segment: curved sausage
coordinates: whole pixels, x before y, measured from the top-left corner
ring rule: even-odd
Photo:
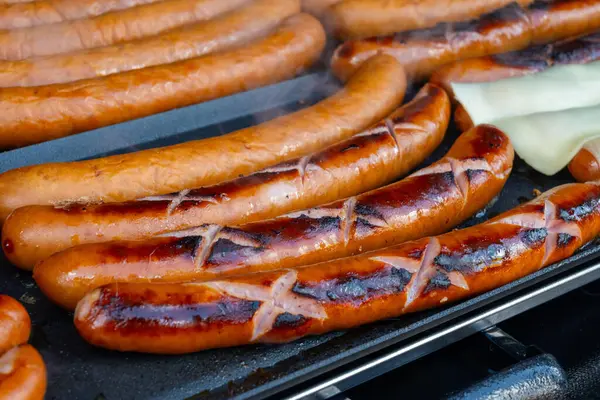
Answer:
[[[241,49],[233,49],[227,52],[111,75],[104,77],[64,84],[27,88],[4,88],[0,90],[0,145],[4,148],[24,146],[57,138],[217,98],[288,79],[309,66],[318,58],[324,46],[325,37],[323,29],[319,22],[308,14],[299,14],[288,19],[272,34]]]
[[[473,19],[511,4],[514,0],[491,0],[483,1],[461,0],[423,0],[419,1],[409,0],[346,0],[333,6],[326,13],[331,20],[334,31],[339,38],[356,38],[388,35],[399,32],[428,28],[443,22],[458,22]],[[529,6],[534,0],[515,0],[520,6]]]
[[[600,139],[594,139],[584,145],[582,149],[578,152],[568,165],[568,169],[575,179],[581,182],[594,181],[600,179]]]
[[[452,95],[451,83],[489,82],[508,78],[517,77],[540,72],[554,65],[579,64],[600,60],[600,33],[590,35],[545,46],[535,46],[522,51],[466,60],[450,64],[436,71],[431,77],[430,81],[443,87]],[[598,141],[593,141],[585,145],[569,164],[569,170],[576,180],[583,182],[600,179],[600,150]],[[454,116],[455,123],[460,130],[468,130],[474,125],[467,112],[461,104],[457,104]]]
[[[32,269],[34,265],[52,254],[78,244],[106,242],[113,240],[135,240],[146,239],[163,233],[186,229],[209,223],[225,225],[236,225],[259,221],[355,195],[377,188],[394,180],[416,167],[440,144],[448,125],[450,102],[445,92],[436,86],[426,85],[416,98],[370,129],[362,133],[319,152],[260,171],[252,175],[214,186],[180,192],[165,196],[156,196],[133,202],[98,205],[76,205],[59,208],[48,206],[30,206],[16,209],[5,222],[2,233],[2,241],[12,243],[12,252],[6,254],[11,263],[25,269]]]
[[[158,34],[167,30],[209,19],[247,3],[250,0],[169,0],[105,14],[92,18],[0,32],[0,60],[19,60],[33,57],[64,53],[86,49],[107,46]]]
[[[17,2],[12,4],[8,4],[0,1],[0,29],[5,30],[30,27],[40,25],[51,24],[93,17],[104,14],[108,12],[115,11],[152,3],[163,0],[43,0],[32,2]]]
[[[233,48],[265,35],[271,31],[285,19],[300,12],[299,0],[257,0],[241,8],[201,24],[195,24],[144,39],[111,46],[96,48],[70,53],[17,61],[0,61],[0,87],[23,87],[72,82],[152,66],[171,63]]]
[[[348,41],[337,48],[332,58],[331,65],[333,72],[342,79],[347,79],[359,65],[375,54],[383,53],[392,55],[402,63],[408,75],[414,79],[426,78],[443,65],[460,60],[520,50],[535,44],[541,44],[590,33],[600,28],[600,0],[572,0],[568,1],[550,2],[540,1],[525,9],[513,4],[481,17],[481,19],[465,22],[440,24],[429,30],[421,30],[402,33],[395,36]]]
[[[569,184],[550,191],[531,202],[509,211],[483,224],[435,237],[426,238],[359,256],[301,268],[245,275],[201,283],[169,284],[112,284],[95,290],[85,296],[77,306],[74,324],[83,338],[94,345],[116,350],[156,353],[181,353],[260,342],[286,342],[308,335],[349,328],[447,304],[491,290],[527,275],[569,256],[600,233],[600,187],[596,184]]]
[[[491,201],[501,190],[511,170],[513,157],[513,150],[508,138],[501,132],[491,126],[480,126],[462,135],[443,159],[399,182],[358,196],[270,220],[233,228],[216,225],[207,225],[161,238],[138,242],[114,242],[77,246],[56,254],[37,265],[34,270],[34,277],[39,287],[50,299],[64,307],[71,309],[83,295],[92,289],[113,282],[180,282],[194,280],[206,280],[221,276],[293,267],[312,264],[393,245],[409,240],[446,231],[472,215]]]
[[[10,350],[0,357],[0,400],[43,400],[47,385],[46,368],[43,360],[39,353],[30,345],[21,345]]]
[[[29,315],[21,303],[11,297],[0,294],[0,355],[12,348],[28,341],[31,330],[31,321]]]
[[[249,174],[284,161],[303,156],[350,137],[388,115],[399,105],[403,98],[406,87],[402,66],[391,57],[383,55],[370,61],[341,91],[316,105],[256,126],[218,137],[194,141],[172,146],[86,161],[48,164],[17,169],[0,174],[0,219],[4,220],[11,211],[25,205],[43,205],[73,202],[119,202],[170,193],[196,187],[209,186]],[[263,56],[253,65],[261,71],[268,69],[265,75],[282,74],[283,67],[293,70],[288,64],[297,65],[295,51],[282,52],[281,46],[272,46],[274,61],[265,64]],[[297,35],[286,36],[308,35],[300,44],[307,42],[313,47],[317,47],[310,35],[319,32],[319,49],[325,34],[311,16],[293,17],[292,27],[298,30]],[[231,85],[232,63],[230,59],[215,66],[214,72]],[[4,251],[10,253],[10,246],[4,243]],[[254,46],[257,51],[263,51],[262,46]],[[307,28],[315,28],[314,32],[307,32]],[[236,52],[244,54],[247,48]],[[214,57],[215,62],[222,58]]]

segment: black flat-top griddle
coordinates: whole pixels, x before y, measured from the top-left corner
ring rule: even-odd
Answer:
[[[373,324],[344,332],[336,332],[283,345],[257,345],[208,351],[182,356],[162,356],[118,353],[92,347],[79,337],[72,323],[72,313],[68,313],[47,301],[37,288],[29,273],[19,271],[3,259],[0,269],[0,291],[21,300],[31,314],[34,325],[31,343],[40,350],[47,365],[49,382],[47,399],[87,400],[217,398],[263,398],[271,395],[280,396],[281,391],[342,366],[445,325],[462,316],[509,297],[523,289],[569,270],[598,256],[600,245],[593,242],[571,258],[501,288],[456,305]],[[41,162],[75,160],[171,144],[188,140],[218,135],[255,124],[285,112],[290,112],[315,102],[340,88],[336,81],[325,73],[317,72],[280,84],[86,133],[0,154],[0,171]],[[566,171],[552,177],[541,176],[517,158],[511,178],[495,203],[466,222],[463,226],[479,223],[534,197],[534,189],[542,191],[573,180]],[[457,131],[450,129],[443,144],[424,165],[441,157],[457,137]]]

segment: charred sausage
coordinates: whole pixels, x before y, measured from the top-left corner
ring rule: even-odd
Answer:
[[[259,221],[359,194],[391,182],[420,164],[440,144],[448,125],[450,102],[445,92],[434,85],[426,85],[413,101],[400,108],[386,119],[362,133],[319,152],[260,171],[252,175],[214,186],[180,192],[165,196],[156,196],[132,202],[97,205],[73,205],[68,207],[30,206],[17,209],[7,219],[3,228],[2,242],[12,242],[12,252],[5,254],[13,264],[25,269],[32,269],[35,264],[52,254],[77,244],[105,242],[113,240],[135,240],[146,239],[163,233],[181,230],[209,223],[225,225],[236,225]]]
[[[216,225],[206,225],[167,237],[138,242],[114,242],[77,246],[56,254],[37,265],[34,270],[34,277],[41,290],[52,300],[71,310],[86,292],[105,284],[115,282],[180,282],[194,280],[206,280],[222,276],[300,266],[343,257],[400,243],[409,240],[446,231],[467,218],[486,205],[500,192],[512,168],[513,150],[508,138],[501,132],[491,126],[480,126],[462,135],[443,159],[399,182],[358,196],[270,220],[233,228]]]
[[[69,53],[17,61],[0,61],[0,87],[10,87],[19,86],[23,87],[72,82],[156,65],[167,64],[230,49],[264,36],[271,31],[285,19],[299,12],[300,8],[299,0],[257,0],[241,8],[201,24],[194,24],[151,37],[111,46],[90,49]]]
[[[86,161],[48,164],[17,169],[0,175],[0,219],[4,220],[12,210],[25,205],[43,205],[73,202],[118,202],[216,184],[258,171],[272,165],[306,155],[350,137],[390,114],[402,101],[406,86],[401,65],[391,57],[383,55],[369,63],[338,93],[312,107],[228,135],[156,149]],[[299,48],[313,47],[315,57],[324,40],[324,33],[313,18],[302,15],[293,18],[280,34],[278,42],[292,40],[295,45],[288,51],[282,52],[281,43],[272,43],[270,59],[265,60],[262,54],[252,56],[258,58],[249,70],[254,74],[255,69],[266,76],[285,74],[282,70],[288,68],[290,73],[298,63]],[[217,62],[221,57],[216,55],[213,72],[227,85],[233,84],[231,66],[237,62]],[[241,55],[251,48],[261,53],[266,50],[259,45],[236,51]],[[10,244],[4,242],[4,250],[10,252]],[[192,76],[188,83],[198,84]],[[249,84],[241,78],[240,85]]]
[[[31,321],[27,312],[20,302],[8,296],[0,294],[0,355],[12,348],[27,342],[29,338],[31,329]]]
[[[423,0],[419,1],[409,0],[346,0],[331,7],[326,13],[337,36],[343,38],[356,38],[388,35],[399,32],[428,28],[443,22],[458,22],[473,19],[508,5],[515,0],[493,0],[483,1],[461,0]],[[534,0],[516,0],[520,6],[529,6]]]
[[[43,360],[39,353],[30,345],[21,345],[10,350],[0,357],[0,400],[43,400],[47,385],[46,368]]]
[[[600,28],[600,0],[571,0],[554,2],[538,1],[525,9],[513,4],[483,16],[479,19],[466,22],[440,24],[429,30],[420,30],[402,33],[392,36],[348,41],[337,48],[332,58],[331,65],[334,73],[342,79],[346,79],[362,63],[375,54],[384,53],[392,55],[402,63],[408,75],[415,79],[427,78],[434,71],[446,64],[460,60],[520,50],[532,45],[543,44],[567,38],[591,33]]]
[[[435,72],[432,76],[430,81],[443,87],[452,94],[451,83],[489,82],[508,78],[517,77],[540,72],[554,65],[579,64],[600,60],[600,33],[543,46],[536,46],[520,51],[466,60],[450,64]],[[569,170],[576,179],[581,182],[600,179],[600,169],[598,141],[593,141],[585,145],[569,164]],[[457,104],[454,116],[455,122],[459,129],[464,130],[470,129],[473,125],[471,118],[461,104]]]
[[[0,60],[20,60],[40,56],[44,56],[106,46],[150,36],[184,25],[206,20],[233,9],[248,2],[250,0],[172,0],[164,1],[101,15],[93,18],[48,25],[5,31],[0,32]]]
[[[123,351],[158,353],[187,353],[211,348],[233,346],[259,342],[286,342],[308,335],[349,328],[454,302],[499,287],[567,257],[600,234],[600,187],[596,184],[567,184],[550,191],[531,202],[520,206],[483,224],[435,237],[430,237],[359,256],[296,269],[288,269],[221,279],[209,282],[155,285],[146,283],[110,285],[91,291],[78,305],[75,315],[75,325],[84,339],[97,346]]]
[[[0,88],[0,109],[5,110],[0,116],[0,147],[7,148],[28,145],[97,128],[220,97],[290,78],[313,63],[319,56],[323,48],[325,38],[323,29],[319,22],[308,14],[299,14],[288,19],[272,34],[243,48],[164,65],[156,66],[93,79],[69,83],[28,88]]]
[[[108,12],[121,10],[141,5],[153,3],[162,0],[42,0],[33,2],[18,2],[10,4],[0,1],[0,29],[5,30],[30,27],[40,25],[59,23],[62,22],[93,17],[104,14]]]

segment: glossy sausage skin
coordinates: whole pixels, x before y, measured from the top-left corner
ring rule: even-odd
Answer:
[[[600,32],[589,35],[552,44],[534,46],[518,51],[464,60],[449,64],[437,70],[431,75],[430,82],[440,85],[453,97],[451,83],[473,83],[488,82],[527,75],[541,72],[554,65],[583,64],[600,60]]]
[[[83,50],[66,54],[62,54],[17,61],[0,61],[0,87],[24,87],[63,83],[92,78],[158,65],[171,63],[237,47],[268,34],[285,19],[300,11],[300,0],[256,0],[236,10],[206,22],[187,26],[158,35],[116,45]]]
[[[284,80],[292,77],[312,64],[319,56],[324,46],[324,31],[319,22],[308,14],[299,14],[288,19],[272,34],[243,48],[168,64],[135,70],[93,79],[63,84],[26,88],[0,88],[0,108],[6,111],[0,115],[0,147],[5,148],[24,146],[57,138],[221,97]]]
[[[352,255],[389,246],[413,239],[446,231],[472,215],[487,204],[500,192],[512,168],[513,150],[507,136],[491,126],[480,126],[464,134],[458,139],[445,158],[397,183],[354,197],[270,220],[233,228],[216,225],[205,225],[195,229],[181,232],[175,237],[161,238],[138,242],[116,242],[77,246],[52,256],[36,266],[33,275],[39,287],[50,299],[64,307],[71,308],[91,289],[113,282],[180,282],[194,280],[208,280],[221,276],[301,266]]]
[[[6,30],[30,27],[40,25],[59,23],[62,22],[93,17],[104,14],[108,12],[121,10],[142,5],[153,3],[162,0],[42,0],[33,2],[25,2],[9,5],[0,5],[0,30]]]
[[[5,252],[8,258],[14,265],[31,270],[35,264],[52,254],[78,244],[106,242],[113,240],[135,240],[146,239],[163,233],[187,229],[209,223],[225,225],[238,225],[268,219],[287,213],[312,207],[365,192],[387,184],[405,174],[422,162],[440,144],[448,125],[450,102],[445,92],[436,86],[426,85],[414,100],[400,108],[386,119],[364,132],[316,153],[262,170],[252,175],[213,186],[143,199],[139,201],[98,205],[75,205],[58,208],[50,206],[28,206],[15,210],[4,223],[2,234],[2,243],[11,243],[11,252]]]
[[[30,345],[21,345],[10,350],[3,355],[0,355],[0,400],[43,400],[47,385],[46,368],[43,360],[39,353]]]
[[[31,329],[31,321],[27,312],[21,303],[11,297],[0,294],[0,355],[12,348],[28,341]]]
[[[332,58],[331,65],[335,74],[342,79],[347,79],[359,65],[375,54],[383,53],[392,55],[402,63],[408,75],[415,79],[426,78],[441,66],[460,60],[520,50],[535,44],[541,44],[590,33],[600,28],[600,0],[561,0],[554,2],[538,1],[525,9],[513,4],[481,17],[481,19],[465,22],[440,24],[431,29],[407,32],[391,36],[348,41],[337,48]]]
[[[578,152],[568,165],[568,169],[575,179],[581,182],[585,182],[600,179],[600,139],[594,139],[584,145],[582,149]]]
[[[357,38],[388,35],[405,31],[430,28],[440,23],[457,22],[473,19],[506,6],[515,0],[491,0],[483,1],[461,0],[423,0],[419,1],[409,0],[345,0],[328,10],[327,15],[332,21],[333,28],[337,36],[341,38]],[[518,5],[529,6],[534,0],[517,0]]]
[[[91,291],[78,305],[75,315],[75,324],[80,334],[91,344],[116,350],[156,353],[186,353],[217,347],[224,347],[260,342],[285,342],[308,335],[348,328],[454,302],[499,287],[567,257],[600,233],[600,187],[596,184],[570,184],[556,188],[534,200],[505,213],[483,224],[435,237],[426,238],[358,256],[296,269],[288,269],[221,279],[203,283],[154,285],[145,283],[110,285]]]
[[[341,91],[313,106],[240,131],[217,137],[183,143],[178,145],[85,161],[47,164],[22,168],[0,174],[0,220],[4,220],[12,210],[25,205],[53,205],[74,202],[118,202],[171,193],[191,188],[213,185],[261,170],[276,164],[306,155],[350,137],[370,126],[391,113],[402,101],[407,86],[401,65],[391,57],[383,55],[367,63]],[[261,71],[269,65],[276,69],[270,73],[282,74],[281,68],[297,62],[292,60],[296,52],[282,52],[282,48],[274,45],[272,49],[276,62],[254,64]],[[307,21],[306,16],[294,17],[295,27],[303,31],[298,35],[311,35],[304,29],[307,22],[319,32],[319,43],[306,39],[314,46],[323,44],[324,34],[314,19]],[[230,82],[232,62],[219,63],[222,79]],[[237,53],[244,53],[248,49],[241,49]],[[265,50],[258,46],[257,51]]]
[[[5,31],[0,31],[0,60],[20,60],[34,57],[65,53],[86,49],[106,46],[150,36],[188,24],[204,21],[249,2],[249,0],[173,0],[164,1],[101,15],[93,18],[48,25]]]
[[[536,46],[520,51],[466,60],[450,64],[440,69],[433,74],[430,81],[444,87],[453,99],[451,83],[466,83],[495,81],[508,78],[517,77],[540,72],[554,65],[577,64],[583,64],[600,59],[600,33],[590,35],[545,46]],[[583,182],[600,179],[600,147],[597,141],[592,141],[579,151],[568,166],[570,172],[578,181]],[[460,130],[468,130],[474,125],[467,112],[461,104],[457,104],[454,116],[455,123]]]

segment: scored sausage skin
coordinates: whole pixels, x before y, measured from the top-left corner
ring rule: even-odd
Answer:
[[[21,345],[12,349],[0,356],[0,400],[43,400],[47,385],[46,368],[43,360],[39,353],[31,345]]]
[[[0,30],[6,30],[30,27],[40,25],[53,24],[68,21],[93,17],[104,14],[108,12],[121,10],[147,4],[150,4],[161,0],[45,0],[31,2],[17,2],[14,4],[10,4],[0,1]]]
[[[335,5],[326,11],[326,15],[330,20],[336,35],[342,39],[381,36],[405,31],[429,28],[443,22],[458,22],[473,19],[506,6],[515,0],[493,0],[483,1],[461,0],[449,0],[445,1],[433,0],[410,1],[404,0],[347,0]],[[534,0],[517,0],[518,5],[529,6]]]
[[[9,296],[0,294],[0,355],[12,348],[27,342],[29,338],[31,330],[31,321],[28,313],[21,303]]]
[[[56,205],[77,202],[81,203],[120,202],[222,183],[298,157],[304,156],[345,139],[365,129],[391,113],[402,101],[407,86],[402,67],[393,57],[382,55],[365,64],[342,90],[315,105],[246,129],[213,138],[193,141],[171,146],[85,161],[45,164],[20,168],[0,174],[0,220],[4,221],[10,212],[17,208],[28,205]],[[325,39],[322,29],[312,17],[302,15],[294,18],[296,28],[303,29],[301,35],[306,35],[305,22],[314,27],[319,36],[310,40],[312,50],[319,50]],[[274,67],[289,66],[288,61],[294,65],[298,62],[281,53],[281,48],[273,46],[274,56],[278,62],[268,63]],[[223,63],[218,76],[230,78],[231,66]],[[259,62],[261,72],[267,67]],[[257,51],[264,54],[264,49],[258,47]]]
[[[378,37],[347,41],[336,49],[331,61],[332,71],[341,79],[347,79],[358,66],[373,55],[381,53],[392,55],[402,63],[408,76],[416,80],[427,78],[436,70],[444,65],[460,60],[520,50],[532,45],[547,43],[567,38],[591,33],[600,28],[600,0],[572,0],[553,2],[539,1],[524,9],[514,3],[483,16],[479,19],[465,22],[439,24],[430,29],[400,33],[394,36]]]
[[[155,196],[133,202],[98,205],[74,205],[58,208],[50,206],[28,206],[17,209],[6,219],[2,232],[2,241],[10,251],[4,251],[10,262],[21,268],[30,269],[38,262],[57,252],[76,245],[121,240],[136,240],[145,239],[164,233],[186,229],[209,223],[225,225],[238,225],[267,219],[355,195],[385,185],[405,174],[425,160],[441,142],[448,126],[450,103],[445,91],[433,85],[426,85],[413,101],[401,107],[387,118],[364,132],[316,153],[262,170],[252,175],[214,186],[179,192],[164,196]]]
[[[102,47],[150,36],[188,24],[201,22],[231,10],[246,3],[251,0],[173,0],[154,3],[97,16],[93,18],[13,30],[0,31],[0,60],[21,60],[35,57],[66,53],[91,48]]]
[[[17,61],[0,61],[0,87],[26,87],[73,82],[78,80],[95,78],[112,74],[180,61],[234,48],[265,36],[273,30],[285,19],[299,12],[300,8],[299,0],[256,0],[238,9],[202,23],[189,25],[154,36],[120,44],[43,57]],[[270,18],[262,18],[268,14]]]
[[[584,64],[594,61],[600,60],[600,34],[596,33],[590,35],[543,46],[536,46],[520,51],[466,60],[453,63],[441,68],[432,75],[430,82],[440,85],[450,94],[456,105],[454,120],[458,128],[463,131],[470,129],[473,123],[466,109],[454,99],[451,83],[469,83],[488,82],[527,75],[541,72],[555,65]],[[568,165],[569,171],[578,181],[583,182],[600,179],[600,147],[597,140],[592,140],[582,148]]]
[[[369,251],[425,236],[444,232],[463,221],[488,204],[501,190],[512,168],[513,150],[509,140],[502,132],[490,126],[480,126],[462,135],[443,159],[394,184],[343,200],[269,220],[246,225],[237,228],[208,224],[165,237],[135,242],[115,242],[77,246],[56,254],[34,267],[34,279],[46,296],[63,307],[70,309],[91,289],[113,282],[180,282],[194,280],[206,280],[221,276],[301,266]]]
[[[261,342],[286,342],[305,336],[354,327],[379,320],[395,317],[461,300],[506,284],[569,256],[600,233],[600,187],[595,184],[570,184],[553,189],[529,203],[517,207],[483,224],[437,236],[426,238],[358,256],[295,269],[286,269],[227,278],[207,282],[157,285],[144,283],[113,284],[91,291],[78,305],[74,319],[76,327],[83,338],[94,345],[116,350],[156,353],[182,353]]]

